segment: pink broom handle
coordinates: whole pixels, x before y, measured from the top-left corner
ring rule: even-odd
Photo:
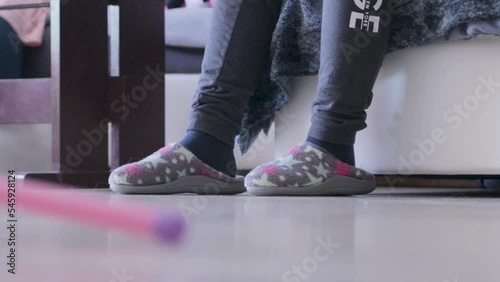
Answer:
[[[156,213],[150,210],[130,204],[120,206],[110,207],[106,201],[87,197],[83,195],[73,196],[63,194],[54,187],[64,188],[64,186],[51,184],[39,181],[28,180],[30,181],[17,181],[15,207],[29,211],[80,222],[91,226],[114,229],[140,235],[144,235],[161,239],[171,243],[176,242],[181,238],[185,230],[185,222],[183,216],[177,213]],[[1,189],[3,190],[0,194],[0,202],[7,206],[7,189]]]

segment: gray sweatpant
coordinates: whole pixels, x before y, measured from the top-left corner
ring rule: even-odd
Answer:
[[[366,110],[372,101],[372,89],[387,49],[390,35],[390,19],[378,16],[387,9],[387,0],[323,0],[323,14],[319,79],[316,97],[312,106],[312,125],[309,131],[309,136],[327,142],[346,145],[354,145],[356,133],[366,127]],[[188,130],[195,129],[208,133],[229,144],[234,146],[234,138],[239,132],[245,107],[254,93],[258,78],[269,55],[272,36],[278,19],[283,0],[219,0],[216,4],[210,38],[206,48],[198,90],[195,96]]]

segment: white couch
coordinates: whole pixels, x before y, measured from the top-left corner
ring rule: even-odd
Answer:
[[[356,145],[357,162],[359,166],[375,173],[386,174],[500,174],[500,116],[500,58],[498,54],[500,47],[500,38],[479,38],[474,40],[450,43],[441,43],[419,48],[413,48],[395,52],[387,56],[375,87],[373,103],[368,112],[368,128],[360,133]],[[309,126],[310,106],[316,89],[317,77],[304,77],[294,79],[292,100],[279,116],[275,124],[276,129],[269,137],[261,136],[251,150],[248,156],[238,156],[239,169],[250,169],[260,163],[268,161],[282,154],[305,138]],[[176,140],[183,134],[192,97],[199,75],[166,75],[166,92],[167,140]],[[454,112],[454,104],[463,105],[463,117]],[[491,79],[497,82],[497,86],[484,86],[484,81]],[[485,100],[475,97],[477,90],[480,96],[490,94]]]
[[[368,112],[368,128],[359,134],[356,144],[356,159],[359,166],[375,173],[386,174],[500,174],[500,55],[500,38],[488,38],[484,37],[469,41],[440,43],[429,46],[398,51],[387,56],[375,86],[373,103]],[[275,143],[277,156],[281,154],[294,144],[303,140],[308,128],[310,109],[303,105],[310,105],[314,94],[317,77],[295,79],[293,90],[294,98],[285,111],[297,113],[297,118],[276,137]],[[464,109],[461,114],[455,112],[454,105],[459,105]],[[487,85],[486,80],[494,80],[495,85]],[[275,126],[280,128],[280,120]]]

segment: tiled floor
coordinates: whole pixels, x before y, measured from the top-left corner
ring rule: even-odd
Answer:
[[[394,190],[378,189],[375,194],[357,197],[323,198],[260,198],[247,195],[206,197],[188,195],[166,196],[130,196],[113,194],[106,190],[72,190],[65,193],[80,193],[105,200],[111,205],[127,201],[138,202],[147,206],[177,208],[190,212],[187,238],[178,247],[169,247],[123,234],[95,230],[70,222],[56,221],[35,215],[21,213],[18,231],[18,273],[14,276],[6,273],[6,228],[0,228],[0,250],[1,264],[0,281],[95,282],[157,281],[244,282],[282,281],[375,282],[500,282],[500,202],[498,196],[485,191],[469,192],[463,190],[409,189]],[[7,222],[3,211],[0,215],[1,222]]]

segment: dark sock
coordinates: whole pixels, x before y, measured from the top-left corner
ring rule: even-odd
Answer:
[[[198,158],[206,164],[219,171],[233,177],[236,175],[236,164],[232,146],[221,141],[215,137],[207,133],[196,130],[188,130],[184,138],[179,143],[185,147],[190,151]]]
[[[325,150],[336,157],[343,162],[348,164],[355,167],[355,158],[354,149],[353,145],[344,145],[331,143],[320,140],[310,137],[308,137],[306,141],[315,145]]]

